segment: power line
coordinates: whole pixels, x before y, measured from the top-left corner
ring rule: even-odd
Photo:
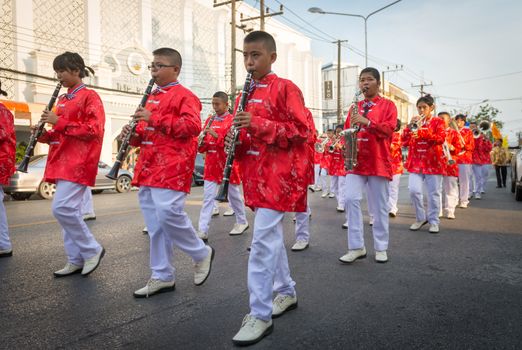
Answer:
[[[451,83],[439,84],[439,86],[448,86],[462,84],[479,81],[493,79],[520,74],[522,73],[522,71],[518,71],[514,72],[502,74],[497,75],[479,78],[461,81],[453,82]]]

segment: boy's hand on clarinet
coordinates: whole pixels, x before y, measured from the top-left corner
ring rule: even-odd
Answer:
[[[233,130],[231,127],[227,133],[225,137],[225,148],[226,150],[230,148],[233,141]],[[238,140],[235,144],[237,145],[241,143]]]
[[[235,127],[239,129],[243,128],[247,128],[251,126],[251,114],[248,112],[243,111],[238,113],[234,119],[234,123]]]
[[[121,132],[118,138],[120,141],[126,138],[129,133],[131,132],[132,128],[131,126],[127,124],[123,127]]]
[[[134,114],[134,116],[133,116],[136,121],[140,121],[142,120],[146,122],[149,122],[150,120],[151,112],[146,109],[142,107],[138,107],[138,108]]]
[[[57,123],[59,117],[53,112],[52,111],[44,110],[41,116],[41,121],[45,123],[48,123],[54,125]]]

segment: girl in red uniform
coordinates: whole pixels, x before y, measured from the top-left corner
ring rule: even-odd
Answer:
[[[374,217],[374,223],[372,227],[374,240],[375,260],[380,263],[388,262],[387,253],[389,238],[389,212],[388,208],[389,190],[389,182],[392,178],[391,158],[390,153],[393,130],[396,126],[397,110],[393,102],[379,95],[380,75],[377,69],[368,67],[361,71],[359,78],[359,87],[364,94],[365,100],[358,103],[358,109],[362,114],[352,114],[353,109],[349,112],[345,125],[345,130],[354,125],[359,125],[360,129],[357,135],[357,165],[346,176],[345,191],[348,225],[348,253],[338,259],[344,263],[351,263],[358,259],[366,257],[366,251],[363,235],[363,218],[360,204],[362,199],[363,189],[367,189],[367,196],[372,205],[371,213]]]
[[[12,114],[4,105],[0,103],[0,258],[5,257],[12,256],[12,245],[9,236],[7,219],[5,207],[3,203],[4,196],[3,185],[8,185],[10,177],[15,171],[15,161],[16,139],[14,124],[14,118]],[[4,91],[0,89],[0,95],[8,96]]]
[[[321,197],[324,198],[330,196],[330,198],[334,197],[330,190],[329,180],[328,182],[329,174],[328,169],[330,165],[331,159],[331,155],[329,151],[329,148],[333,141],[334,135],[334,129],[328,129],[326,133],[328,140],[324,146],[324,150],[320,162],[320,172],[319,174],[320,178],[320,182],[323,193]]]
[[[140,153],[134,174],[133,185],[141,187],[138,194],[141,208],[150,237],[150,267],[152,271],[151,277],[144,287],[133,292],[136,298],[143,298],[162,292],[175,290],[175,270],[173,264],[174,246],[191,256],[194,262],[194,285],[203,285],[209,275],[214,254],[214,250],[198,238],[190,220],[184,209],[186,196],[190,192],[197,148],[197,137],[201,130],[201,122],[200,118],[201,104],[198,98],[190,91],[181,85],[177,80],[182,64],[181,54],[172,48],[160,48],[153,52],[154,60],[149,68],[157,86],[148,99],[145,108],[138,108],[133,117],[139,122],[131,141],[132,146],[140,146]],[[128,124],[122,131],[122,136],[127,135],[131,129]]]
[[[490,154],[493,146],[491,141],[481,132],[480,132],[478,137],[474,139],[475,145],[472,156],[472,169],[475,181],[474,193],[470,193],[476,199],[481,199],[481,195],[485,193],[485,189],[491,163]],[[470,131],[478,130],[476,123],[470,123]]]
[[[322,189],[320,183],[320,167],[321,159],[323,154],[317,151],[317,147],[319,147],[323,140],[323,139],[319,137],[319,132],[320,131],[316,130],[316,143],[314,146],[314,184],[309,188],[314,192],[323,190]]]
[[[336,208],[338,212],[345,212],[345,207],[344,194],[345,178],[346,174],[345,165],[343,154],[344,138],[340,134],[343,129],[344,128],[340,125],[335,128],[335,141],[329,146],[328,151],[330,155],[330,161],[328,171],[331,181],[330,192],[336,196],[338,204]]]
[[[105,250],[96,240],[83,220],[82,205],[85,191],[90,191],[89,186],[94,186],[103,141],[105,117],[102,101],[96,92],[86,88],[81,79],[94,72],[86,66],[81,56],[76,53],[66,52],[53,60],[53,67],[59,80],[69,90],[57,100],[56,112],[44,111],[40,120],[53,126],[51,130],[42,134],[38,141],[49,144],[49,152],[43,181],[56,183],[56,192],[53,199],[52,208],[53,214],[62,227],[65,249],[68,260],[64,268],[53,273],[57,277],[62,277],[81,272],[85,276],[97,269]]]
[[[417,110],[422,117],[417,116],[413,118],[410,124],[403,130],[403,143],[409,148],[406,166],[409,173],[409,186],[410,197],[416,213],[416,222],[410,226],[410,230],[419,230],[425,223],[430,223],[429,233],[439,233],[439,215],[440,209],[442,176],[445,172],[446,162],[443,153],[442,146],[445,140],[446,134],[444,123],[440,118],[433,117],[432,113],[435,107],[433,98],[429,95],[425,95],[417,100]],[[424,210],[423,195],[423,184],[427,186],[428,202],[428,213]],[[412,130],[412,124],[416,124],[417,130]]]
[[[403,171],[402,147],[401,132],[401,121],[397,118],[397,124],[393,134],[391,147],[392,167],[392,171],[393,177],[390,183],[389,194],[389,217],[396,217],[398,210],[397,204],[398,200],[398,196],[400,181]]]
[[[248,287],[250,294],[250,313],[245,316],[240,330],[233,338],[234,343],[244,345],[255,343],[272,331],[272,319],[297,306],[295,283],[291,277],[283,237],[283,220],[285,212],[305,212],[307,205],[307,189],[312,175],[308,142],[310,134],[315,128],[310,128],[302,94],[298,87],[290,81],[279,77],[270,70],[277,57],[275,41],[270,34],[260,31],[254,31],[245,36],[243,52],[246,71],[253,71],[254,83],[244,112],[238,113],[234,124],[241,129],[240,142],[237,146],[237,158],[242,176],[246,204],[255,211],[254,231],[248,265]],[[277,297],[272,301],[274,291]]]
[[[455,121],[458,127],[464,145],[460,152],[458,153],[457,160],[459,171],[458,175],[459,191],[459,208],[467,208],[469,203],[470,187],[470,177],[472,173],[472,166],[471,168],[473,150],[475,146],[473,135],[469,128],[465,127],[466,121],[466,116],[462,114],[455,115]]]

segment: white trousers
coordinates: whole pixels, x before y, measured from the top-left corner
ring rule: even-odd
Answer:
[[[204,191],[202,207],[200,211],[200,214],[198,226],[199,231],[206,233],[209,231],[209,226],[215,204],[215,198],[219,189],[219,185],[215,182],[204,180]],[[245,224],[247,223],[244,203],[240,191],[240,185],[229,184],[228,193],[228,197],[231,208],[234,210],[235,214],[236,222],[240,224]]]
[[[343,176],[331,176],[331,187],[330,191],[334,194],[335,194],[337,200],[338,206],[339,207],[344,209],[345,207],[345,186],[346,178]]]
[[[150,242],[150,267],[152,271],[151,278],[166,281],[171,281],[175,280],[175,269],[173,265],[174,251],[175,246],[190,256],[196,263],[206,258],[209,253],[203,241],[197,237],[191,221],[184,209],[186,193],[167,189],[143,186],[139,190],[139,199],[141,208],[149,234]]]
[[[389,185],[389,199],[388,204],[389,212],[397,213],[398,209],[397,205],[398,201],[399,190],[401,174],[394,174],[392,180]]]
[[[368,201],[372,203],[372,207],[371,211],[374,216],[374,223],[372,227],[374,242],[374,249],[377,251],[383,251],[388,249],[389,239],[389,214],[388,210],[389,188],[389,182],[387,178],[376,176],[364,176],[352,174],[346,175],[345,196],[346,200],[347,218],[349,223],[348,232],[348,250],[359,249],[364,247],[363,217],[361,207],[362,196],[363,189],[367,188],[367,195]]]
[[[321,186],[320,181],[320,164],[314,164],[314,184],[316,187],[320,187]]]
[[[82,199],[82,205],[81,214],[83,215],[90,214],[95,215],[93,204],[92,193],[90,186],[89,188],[88,186],[84,192],[84,195]]]
[[[11,241],[10,240],[9,235],[7,218],[6,211],[5,207],[3,203],[4,198],[4,194],[2,185],[0,185],[0,250],[7,250],[12,249]]]
[[[443,188],[444,210],[446,215],[453,214],[458,203],[459,194],[458,185],[458,178],[451,176],[444,176],[442,183]]]
[[[250,297],[250,314],[255,317],[262,320],[267,321],[271,319],[272,311],[272,300],[273,292],[286,295],[295,295],[295,282],[291,279],[286,251],[284,246],[283,231],[283,218],[286,213],[265,208],[258,208],[255,213],[254,230],[248,264],[248,286]]]
[[[485,192],[485,190],[488,174],[489,173],[488,169],[488,165],[477,164],[473,164],[472,166],[472,170],[475,178],[475,185],[473,193],[480,193]]]
[[[321,168],[320,169],[320,176],[319,174],[320,185],[323,191],[323,192],[328,193],[330,192],[330,188],[328,185],[328,173],[327,169]]]
[[[78,266],[83,266],[84,261],[96,255],[103,248],[96,240],[83,220],[82,213],[82,202],[86,191],[90,191],[88,187],[80,184],[59,179],[56,183],[56,190],[52,204],[52,213],[62,227],[62,231],[65,251],[69,262]]]
[[[458,175],[459,183],[459,202],[464,205],[466,205],[469,203],[470,187],[471,164],[458,164],[459,170],[459,177]]]
[[[305,212],[296,212],[295,215],[296,223],[295,228],[296,240],[309,241],[310,235],[309,229],[310,223],[309,225],[309,220],[311,213],[311,208],[307,202],[307,207]]]
[[[416,215],[416,221],[423,222],[427,220],[431,224],[439,224],[439,217],[441,201],[441,189],[442,175],[429,175],[413,173],[409,173],[409,190],[411,202],[415,209]],[[426,187],[428,197],[427,202],[428,205],[427,216],[424,208],[423,193],[423,183]]]

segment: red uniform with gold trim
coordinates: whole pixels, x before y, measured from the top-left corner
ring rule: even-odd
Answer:
[[[408,126],[402,131],[403,143],[409,147],[408,154],[408,158],[405,165],[407,170],[411,173],[416,173],[428,175],[441,175],[446,173],[446,160],[444,156],[442,146],[446,137],[446,132],[444,122],[441,118],[431,116],[430,119],[425,119],[418,129],[417,133],[418,137],[413,136]]]
[[[242,129],[240,135],[240,143],[237,147],[237,158],[242,176],[245,202],[250,208],[265,208],[288,212],[305,212],[307,204],[307,191],[310,180],[309,148],[307,144],[311,133],[316,129],[310,130],[307,114],[302,94],[298,87],[290,81],[278,77],[274,73],[270,73],[254,84],[254,88],[249,94],[245,111],[251,113],[251,126],[247,129]]]
[[[372,101],[366,100],[358,102],[359,111],[362,114],[366,107],[367,111],[366,116],[370,121],[370,126],[362,126],[357,134],[357,143],[358,147],[357,164],[353,170],[347,173],[365,176],[381,176],[391,180],[392,176],[391,154],[391,147],[392,135],[397,123],[397,110],[395,104],[390,100],[378,95]],[[345,129],[350,128],[350,112],[348,115],[345,124]]]
[[[329,148],[331,144],[324,151],[329,153],[330,159],[328,170],[328,174],[331,176],[346,176],[347,172],[345,168],[345,163],[343,153],[343,149],[345,142],[344,137],[340,137],[339,141],[334,147],[333,152],[330,152]]]
[[[475,141],[472,133],[470,129],[466,128],[459,129],[459,131],[464,141],[464,146],[461,150],[457,156],[457,164],[472,164],[472,158],[473,152],[475,145]]]
[[[323,151],[322,156],[320,162],[320,168],[325,169],[328,171],[329,165],[330,167],[331,155],[328,150],[329,150],[330,145],[332,145],[332,140],[330,140],[325,144],[324,149],[324,153]]]
[[[458,177],[459,171],[457,162],[458,154],[461,152],[463,145],[459,136],[459,132],[451,128],[446,128],[446,141],[450,149],[450,154],[453,160],[455,161],[454,164],[449,164],[446,158],[446,171],[444,176]]]
[[[72,98],[70,94],[82,85],[77,85],[59,98],[56,107],[56,115],[60,118],[50,131],[45,132],[37,141],[49,144],[49,152],[43,181],[54,183],[58,180],[64,180],[87,186],[94,186],[102,147],[105,121],[105,115],[102,101],[96,92],[85,87],[75,92]]]
[[[201,104],[198,98],[189,90],[181,85],[176,85],[154,90],[147,101],[145,108],[152,112],[149,122],[140,121],[136,129],[136,136],[131,139],[131,145],[140,147],[140,152],[132,183],[136,186],[145,186],[162,188],[189,193],[191,186],[197,148],[197,137],[201,131],[201,121],[200,116]]]
[[[403,163],[402,152],[402,144],[401,133],[402,132],[398,131],[393,133],[391,147],[392,174],[393,175],[402,174],[404,169]]]
[[[0,102],[0,185],[9,185],[9,179],[15,171],[16,145],[16,137],[14,125],[14,115]]]
[[[490,153],[492,149],[492,145],[491,141],[486,138],[482,133],[478,138],[475,139],[475,146],[473,150],[472,159],[472,164],[477,164],[484,165],[491,164]]]

